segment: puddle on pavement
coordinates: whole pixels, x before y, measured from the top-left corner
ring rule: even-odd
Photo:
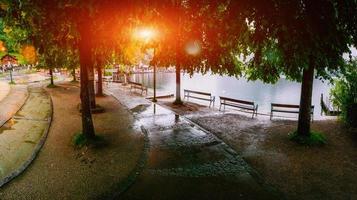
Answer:
[[[163,106],[158,106],[154,103],[152,103],[152,104],[146,107],[147,108],[143,110],[140,114],[140,116],[144,116],[157,115],[166,115],[170,114],[174,115],[174,113],[172,111],[162,107]]]
[[[13,126],[17,123],[19,122],[13,119],[10,119],[8,122],[3,125],[0,129],[0,134],[1,134],[5,131],[10,130],[14,130]]]
[[[130,110],[135,113],[139,113],[145,111],[150,105],[141,104],[131,109]]]

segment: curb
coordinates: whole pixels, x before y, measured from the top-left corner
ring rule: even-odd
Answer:
[[[144,146],[141,154],[134,168],[125,179],[117,184],[117,191],[109,196],[103,197],[100,199],[111,199],[109,200],[115,199],[119,199],[121,195],[125,192],[134,184],[138,177],[143,171],[146,165],[150,148],[150,143],[148,135],[148,131],[145,127],[141,125],[140,128],[141,130],[144,135]],[[118,98],[117,98],[111,93],[107,91],[103,92],[108,94],[106,95],[113,97],[118,103],[124,107],[131,113],[135,120],[137,118],[133,113],[126,105],[122,104]]]
[[[0,180],[0,188],[18,176],[25,171],[28,166],[32,163],[37,156],[44,144],[46,140],[52,123],[53,115],[53,104],[51,95],[45,90],[43,91],[50,97],[50,101],[51,111],[50,116],[47,121],[48,121],[49,124],[48,125],[44,131],[44,133],[39,141],[36,145],[32,153],[28,159],[16,170],[6,177]],[[27,99],[26,100],[25,102],[22,106],[26,103]]]

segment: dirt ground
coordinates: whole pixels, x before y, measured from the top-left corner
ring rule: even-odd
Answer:
[[[84,147],[80,149],[74,148],[71,142],[73,135],[81,131],[81,119],[78,111],[79,95],[79,89],[68,84],[52,89],[47,89],[50,93],[53,101],[54,109],[54,113],[53,120],[47,140],[44,146],[36,159],[24,173],[0,189],[0,199],[97,199],[110,194],[114,191],[118,189],[118,184],[126,178],[135,166],[142,152],[144,143],[144,139],[140,130],[135,126],[133,116],[114,99],[111,97],[98,98],[98,103],[106,109],[105,113],[93,115],[97,134],[103,137],[106,145],[99,147]]]
[[[328,144],[320,147],[306,147],[295,144],[288,139],[288,134],[295,130],[297,125],[297,121],[287,120],[275,120],[271,121],[261,117],[257,119],[252,119],[239,113],[232,113],[220,114],[214,111],[208,112],[207,108],[201,109],[201,107],[191,103],[181,108],[166,102],[165,105],[170,107],[177,112],[186,116],[206,129],[212,132],[242,155],[245,160],[262,175],[267,183],[282,191],[288,199],[357,199],[357,131],[345,127],[337,120],[328,120],[316,121],[312,123],[312,129],[322,133],[327,137]],[[192,113],[198,110],[206,114],[198,116]]]

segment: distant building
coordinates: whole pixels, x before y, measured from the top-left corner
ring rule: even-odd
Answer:
[[[1,63],[4,65],[6,65],[10,64],[14,65],[15,64],[16,66],[18,61],[17,58],[8,54],[4,55],[1,59]]]

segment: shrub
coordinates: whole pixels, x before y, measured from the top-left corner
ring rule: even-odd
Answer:
[[[342,113],[342,120],[349,125],[356,127],[357,125],[357,61],[356,59],[347,63],[346,70],[342,73],[342,77],[340,79],[334,80],[334,86],[331,90],[332,103],[336,106],[340,108]]]

